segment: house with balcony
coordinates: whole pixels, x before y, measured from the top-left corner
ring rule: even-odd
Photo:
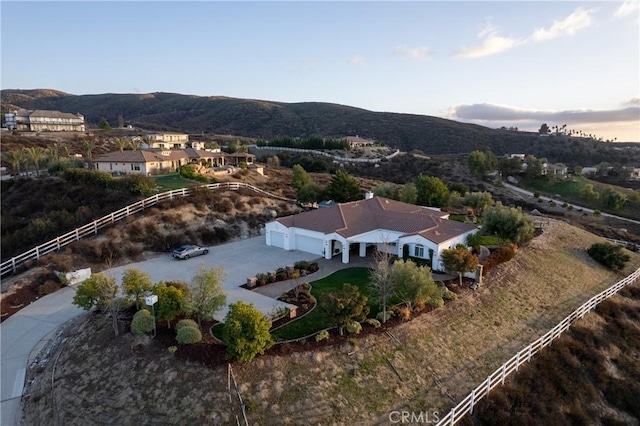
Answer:
[[[33,132],[48,131],[85,131],[85,121],[84,116],[79,113],[74,114],[50,110],[32,110],[20,109],[9,113],[5,113],[5,126],[10,130]]]

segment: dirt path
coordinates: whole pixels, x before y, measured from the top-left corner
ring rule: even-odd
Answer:
[[[402,409],[444,413],[516,351],[541,335],[585,300],[619,280],[621,276],[604,270],[587,257],[584,249],[600,238],[555,220],[544,234],[519,251],[512,261],[497,268],[489,274],[485,285],[475,292],[463,292],[457,301],[396,328],[392,333],[401,343],[383,334],[371,335],[318,351],[259,357],[250,364],[233,364],[242,396],[247,406],[250,424],[388,424],[390,411]],[[182,361],[156,341],[135,338],[127,332],[116,338],[106,322],[100,329],[73,326],[56,340],[59,346],[43,353],[43,358],[31,366],[28,373],[23,424],[235,424],[235,414],[226,389],[227,371],[225,367],[213,369]],[[640,256],[634,254],[628,271],[640,267]]]

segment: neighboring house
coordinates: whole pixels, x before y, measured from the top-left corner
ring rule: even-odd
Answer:
[[[640,168],[634,167],[629,169],[631,170],[630,174],[630,179],[633,180],[640,180]]]
[[[543,163],[542,166],[541,174],[544,175],[557,175],[566,176],[568,172],[568,167],[562,164],[555,164]]]
[[[174,149],[183,149],[187,147],[189,142],[189,138],[188,134],[168,132],[163,133],[157,133],[148,135],[152,140],[150,144],[149,148]]]
[[[118,151],[108,153],[97,157],[94,161],[96,169],[107,172],[124,174],[128,173],[151,174],[169,172],[174,171],[181,166],[190,162],[188,157],[183,151],[163,150],[126,150],[122,152]]]
[[[8,129],[12,130],[36,132],[41,131],[85,131],[85,127],[84,116],[78,113],[76,114],[47,110],[30,110],[23,109],[12,112],[14,113],[5,113],[5,125]]]
[[[266,224],[266,245],[289,250],[298,250],[316,254],[329,259],[336,255],[341,255],[342,263],[349,263],[350,253],[354,249],[360,257],[364,257],[370,247],[389,252],[400,257],[409,256],[430,260],[433,269],[442,271],[441,252],[460,243],[465,244],[468,236],[479,231],[476,226],[447,219],[449,214],[414,205],[379,197],[373,197],[362,200],[334,205],[320,209],[281,218]]]
[[[511,154],[510,153],[509,158],[517,158],[523,161],[525,160],[526,155],[524,154]]]
[[[255,155],[248,153],[243,153],[238,152],[230,154],[224,154],[226,165],[240,166],[243,164],[250,165],[254,163]]]
[[[197,163],[209,167],[239,166],[243,161],[252,166],[254,156],[250,154],[231,154],[186,148],[184,149],[150,149],[115,151],[97,157],[94,161],[97,170],[115,173],[133,173],[148,174],[165,173],[177,170],[180,166],[190,163]]]
[[[598,174],[598,168],[596,167],[583,167],[581,171],[581,174],[586,176]]]
[[[374,140],[362,138],[356,135],[357,136],[349,136],[345,138],[349,144],[352,149],[354,148],[365,147],[372,147],[376,145],[375,141]]]

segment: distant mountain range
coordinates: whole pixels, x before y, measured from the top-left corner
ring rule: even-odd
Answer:
[[[315,135],[338,137],[355,135],[376,140],[404,150],[419,149],[426,153],[461,153],[479,149],[491,149],[496,152],[511,151],[515,145],[531,143],[538,139],[534,133],[499,130],[429,116],[372,111],[343,105],[317,102],[289,103],[222,97],[207,97],[169,93],[74,95],[50,89],[31,90],[1,90],[1,106],[4,111],[18,108],[55,110],[83,114],[89,126],[96,125],[103,116],[114,126],[118,124],[118,116],[122,116],[129,124],[146,129],[187,132],[196,134],[201,132],[259,138],[271,138],[277,136],[301,137]]]

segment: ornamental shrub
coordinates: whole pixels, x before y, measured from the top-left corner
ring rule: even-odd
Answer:
[[[191,344],[196,343],[202,340],[202,335],[200,331],[197,327],[187,326],[182,326],[177,332],[176,341],[181,345]]]
[[[595,243],[587,250],[588,254],[595,260],[603,265],[607,268],[615,271],[623,269],[628,261],[630,260],[630,256],[622,251],[624,247],[613,244],[605,242],[606,243]]]
[[[328,340],[330,336],[328,331],[327,330],[323,330],[318,333],[317,333],[315,337],[315,341],[318,342],[324,340]]]
[[[374,327],[374,328],[378,328],[381,327],[381,323],[377,319],[369,318],[368,318],[364,321],[368,324]]]
[[[189,319],[183,319],[179,321],[178,322],[175,327],[176,332],[180,330],[181,328],[186,327],[193,327],[198,328],[198,324],[193,320]]]
[[[153,317],[149,311],[145,309],[142,309],[135,314],[132,320],[131,325],[131,332],[135,334],[144,334],[153,331],[154,325],[154,321]]]
[[[362,330],[362,326],[359,322],[355,321],[353,321],[347,325],[346,328],[349,333],[354,334],[359,334]]]

